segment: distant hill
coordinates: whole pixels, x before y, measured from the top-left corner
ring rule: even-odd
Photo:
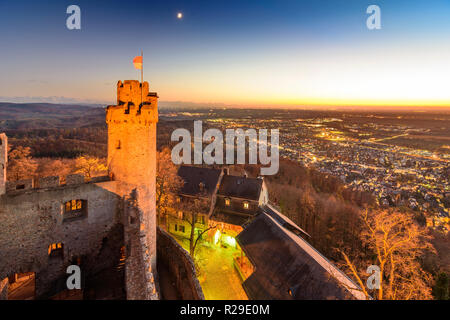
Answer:
[[[104,108],[95,106],[59,104],[41,103],[20,103],[0,102],[0,130],[11,129],[30,129],[53,128],[68,128],[94,126],[103,126],[105,123],[105,112]]]

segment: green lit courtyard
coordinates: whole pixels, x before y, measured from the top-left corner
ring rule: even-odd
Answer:
[[[240,277],[235,269],[233,265],[233,255],[239,253],[236,249],[229,247],[225,248],[205,241],[198,244],[196,251],[196,265],[199,281],[206,299],[209,300],[249,300],[242,286]],[[189,240],[184,238],[174,236],[177,241],[189,252]]]

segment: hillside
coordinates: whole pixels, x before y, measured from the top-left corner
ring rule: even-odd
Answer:
[[[0,102],[0,130],[15,129],[69,128],[92,126],[103,126],[105,114],[104,108],[79,105],[51,104],[49,103],[20,103]]]

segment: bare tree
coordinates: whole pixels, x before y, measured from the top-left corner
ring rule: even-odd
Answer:
[[[69,174],[74,171],[75,164],[75,160],[71,159],[60,159],[44,158],[36,159],[37,164],[36,177],[41,177],[56,176],[64,176]]]
[[[76,159],[76,173],[80,173],[84,175],[88,179],[93,177],[94,175],[107,170],[107,168],[104,164],[104,159],[100,159],[95,157],[87,156],[81,156]]]
[[[361,236],[362,243],[369,251],[369,255],[356,257],[353,262],[345,252],[340,250],[346,262],[350,275],[354,277],[367,297],[372,293],[374,299],[383,300],[401,300],[432,299],[430,284],[432,279],[431,275],[422,269],[419,260],[426,250],[435,251],[430,242],[426,230],[417,225],[412,217],[405,213],[385,210],[381,211],[374,211],[370,213],[366,210],[362,215],[363,229]],[[378,266],[380,270],[380,284],[378,289],[368,290],[362,280],[368,266],[373,264]]]
[[[194,258],[195,256],[195,250],[199,242],[202,238],[205,233],[212,229],[216,228],[216,225],[211,225],[206,228],[197,234],[195,233],[196,226],[199,222],[199,218],[201,214],[206,215],[209,211],[209,199],[203,199],[193,198],[189,199],[185,199],[180,205],[179,208],[183,210],[184,218],[191,227],[189,241],[190,245],[189,250],[190,255]]]
[[[177,207],[176,195],[183,185],[182,179],[178,176],[176,167],[171,160],[171,153],[169,148],[165,147],[162,151],[157,153],[157,165],[156,188],[156,202],[159,224],[161,224],[161,219],[168,216],[168,209]]]
[[[37,168],[36,162],[31,156],[31,148],[27,147],[18,146],[11,151],[8,155],[8,170],[7,172],[8,176],[8,180],[14,181],[33,177]]]

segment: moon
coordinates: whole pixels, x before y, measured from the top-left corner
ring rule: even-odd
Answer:
[[[180,19],[184,18],[183,17],[183,13],[179,12],[177,14],[177,18]]]

